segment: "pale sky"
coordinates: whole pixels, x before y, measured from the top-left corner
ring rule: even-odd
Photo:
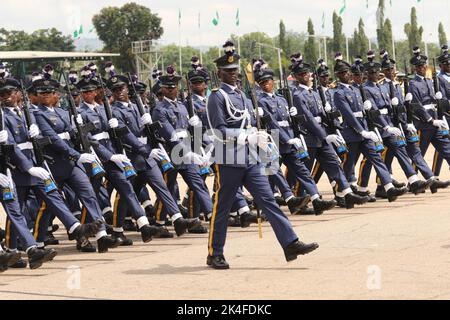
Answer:
[[[331,19],[333,10],[339,11],[345,0],[272,0],[242,1],[194,0],[134,0],[139,4],[147,6],[161,17],[164,31],[160,44],[179,43],[178,11],[181,10],[181,43],[192,45],[221,45],[231,33],[240,34],[256,31],[266,32],[270,37],[277,35],[279,22],[283,18],[288,30],[305,31],[308,17],[313,18],[316,34],[332,35],[332,24]],[[92,27],[91,18],[105,6],[119,6],[131,1],[121,0],[18,0],[2,2],[2,15],[0,26],[9,29],[23,30],[30,32],[37,29],[55,27],[69,35],[82,24],[87,38],[95,37],[95,34],[88,34],[88,30]],[[437,42],[437,29],[439,21],[443,22],[448,36],[450,37],[450,0],[423,0],[419,3],[415,0],[392,0],[392,8],[386,0],[387,15],[393,22],[394,38],[399,39],[406,38],[402,28],[409,19],[410,7],[417,6],[419,23],[425,28],[424,37],[427,42]],[[346,0],[347,8],[344,14],[344,32],[350,37],[361,16],[364,20],[368,37],[376,37],[376,10],[379,0],[368,0],[370,8],[366,9],[366,0]],[[217,9],[219,16],[219,25],[215,26],[211,23]],[[236,27],[235,22],[236,10],[240,9],[240,27]],[[322,31],[322,17],[325,11],[325,27]],[[198,28],[198,16],[200,12],[201,29]]]

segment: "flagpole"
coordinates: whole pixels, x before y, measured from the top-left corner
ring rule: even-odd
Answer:
[[[179,37],[179,65],[180,75],[182,75],[182,65],[181,48],[181,11],[179,11],[179,25],[178,29]]]
[[[200,63],[203,64],[202,49],[201,50],[202,42],[201,25],[200,13],[199,11],[198,18],[199,35],[200,45],[199,44],[200,57]]]

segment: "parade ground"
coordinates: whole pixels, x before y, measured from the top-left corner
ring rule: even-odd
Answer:
[[[432,196],[430,192],[417,196],[409,194],[390,204],[383,200],[350,210],[336,208],[320,216],[288,216],[303,241],[320,243],[319,249],[290,263],[285,262],[283,253],[268,223],[263,224],[263,238],[259,239],[256,225],[246,229],[229,228],[224,255],[232,268],[224,271],[210,269],[206,265],[208,235],[187,235],[172,239],[156,239],[144,245],[136,232],[128,236],[135,241],[133,246],[116,248],[104,254],[92,253],[80,254],[75,248],[75,243],[69,243],[63,226],[54,234],[62,243],[54,248],[58,250],[57,258],[36,270],[24,269],[10,269],[0,275],[0,298],[5,299],[161,299],[179,300],[200,299],[293,299],[297,300],[312,299],[450,299],[450,190],[443,190]],[[332,197],[325,175],[319,184],[325,198]],[[441,179],[450,179],[448,165],[444,164]],[[402,180],[401,170],[396,163],[396,179]],[[430,149],[426,160],[431,164],[433,153]],[[370,190],[375,191],[375,185],[371,183]]]

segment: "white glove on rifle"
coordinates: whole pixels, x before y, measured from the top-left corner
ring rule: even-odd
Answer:
[[[40,133],[38,126],[35,124],[31,124],[30,128],[29,129],[29,134],[31,138],[33,138],[37,137]]]
[[[440,100],[444,97],[443,96],[441,92],[439,90],[437,93],[436,91],[435,98],[435,99]]]
[[[438,128],[444,128],[448,130],[449,129],[447,123],[445,121],[441,120],[434,120],[433,122],[433,126],[437,127]]]
[[[364,110],[368,111],[368,110],[372,109],[372,104],[370,100],[366,100],[365,102],[364,100],[363,108],[364,106]]]
[[[258,108],[258,112],[260,117],[262,117],[264,115],[264,111],[263,108],[259,107]],[[256,113],[255,114],[256,116]]]
[[[92,163],[96,161],[96,157],[92,154],[88,153],[83,153],[82,155],[81,153],[79,160],[78,158],[78,162],[83,163]]]
[[[335,144],[333,145],[338,146],[343,144],[346,142],[340,136],[335,134],[330,134],[332,135],[328,135],[326,138],[327,143],[331,144]]]
[[[399,128],[393,127],[389,127],[387,128],[386,129],[386,130],[388,133],[397,137],[402,135],[401,130]]]
[[[50,173],[46,170],[44,168],[38,167],[33,167],[28,170],[28,172],[29,174],[42,180],[48,179],[50,177]]]
[[[247,136],[247,140],[250,145],[256,146],[256,145],[263,150],[266,151],[268,150],[268,145],[270,136],[267,132],[263,131],[258,131]]]
[[[399,105],[399,101],[397,97],[395,97],[391,99],[391,102],[392,106],[397,106]]]
[[[1,132],[0,130],[0,143],[6,143],[8,139],[8,132],[6,130],[2,130]]]
[[[8,176],[5,175],[0,173],[0,186],[4,188],[6,188],[10,187],[11,183],[11,182]]]
[[[112,129],[114,129],[118,127],[118,120],[115,118],[111,118],[108,122],[109,127]]]
[[[407,124],[407,131],[411,132],[413,134],[417,134],[417,130],[415,126],[413,125],[415,124]]]
[[[295,138],[288,140],[287,143],[294,146],[296,149],[300,149],[302,147],[302,143],[301,139],[297,138]]]
[[[195,115],[188,120],[190,126],[195,127],[202,125],[202,123],[200,119],[197,115]]]
[[[201,166],[206,166],[207,164],[207,159],[206,159],[202,156],[193,152],[188,152],[185,157],[186,159],[190,161],[194,164]]]
[[[151,124],[152,120],[150,114],[148,113],[146,113],[142,115],[140,120],[142,125],[144,125]]]
[[[380,140],[378,136],[375,132],[371,131],[362,131],[361,134],[364,139],[371,140],[374,142],[379,142]]]
[[[115,163],[120,167],[123,167],[123,163],[131,163],[131,161],[126,155],[122,154],[115,154],[111,156],[110,161],[114,162]]]
[[[295,116],[299,113],[298,112],[296,107],[291,107],[289,111],[289,112],[291,116]]]
[[[80,125],[83,125],[83,120],[81,115],[79,113],[76,118],[76,122]]]
[[[160,149],[159,148],[155,148],[154,150],[153,148],[149,156],[157,161],[159,161],[166,157],[165,156],[164,152]]]
[[[413,95],[411,93],[407,93],[405,97],[405,101],[407,102],[411,102],[413,99]]]
[[[326,102],[325,107],[324,109],[327,113],[332,111],[332,107],[329,102]]]

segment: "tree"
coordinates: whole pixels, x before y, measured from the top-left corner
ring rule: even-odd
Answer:
[[[386,49],[391,55],[393,52],[393,46],[392,48],[393,38],[392,25],[390,19],[386,19],[383,27],[384,31],[383,30],[384,36],[384,40],[385,42],[383,46],[379,45],[380,49]]]
[[[386,42],[384,34],[384,23],[385,23],[384,19],[384,15],[385,5],[384,0],[379,0],[379,2],[376,14],[377,26],[377,31],[376,29],[377,34],[377,38],[378,44],[380,48],[385,48],[386,46]]]
[[[73,43],[73,39],[69,36],[64,36],[61,32],[54,28],[48,29],[41,29],[29,34],[23,31],[11,30],[11,32],[1,27],[0,32],[0,51],[26,51],[30,50],[41,51],[72,51],[76,48]]]
[[[342,18],[336,14],[334,10],[332,19],[333,23],[333,33],[332,48],[336,54],[336,52],[343,52],[345,47],[345,40],[346,42],[345,36],[342,31],[343,27],[343,25]]]
[[[317,61],[317,52],[315,43],[314,32],[314,28],[312,20],[309,17],[307,24],[307,28],[309,37],[308,38],[305,45],[304,54],[304,58],[305,60],[313,65],[315,65]]]
[[[118,67],[124,70],[127,69],[134,72],[135,68],[133,56],[131,50],[131,42],[135,41],[159,39],[163,33],[163,29],[161,26],[161,19],[157,14],[153,14],[149,8],[135,3],[128,3],[120,7],[106,7],[101,10],[99,14],[94,15],[92,21],[99,37],[105,43],[104,51],[117,52],[122,55],[114,61]]]
[[[358,24],[358,30],[354,32],[353,41],[353,56],[359,55],[364,56],[365,56],[368,50],[368,44],[369,40],[365,33],[364,28],[365,26],[363,21],[361,17]]]
[[[287,47],[286,32],[286,28],[284,23],[283,20],[280,20],[279,29],[279,36],[278,40],[279,46],[283,51],[283,52],[286,56],[287,52]]]
[[[411,10],[410,19],[411,19],[409,23],[405,24],[404,29],[404,31],[407,36],[410,49],[411,49],[415,46],[420,46],[421,48],[423,43],[422,40],[423,28],[418,26],[416,8],[412,6]]]
[[[442,46],[446,44],[448,44],[447,37],[442,22],[440,22],[438,28],[439,45]]]

